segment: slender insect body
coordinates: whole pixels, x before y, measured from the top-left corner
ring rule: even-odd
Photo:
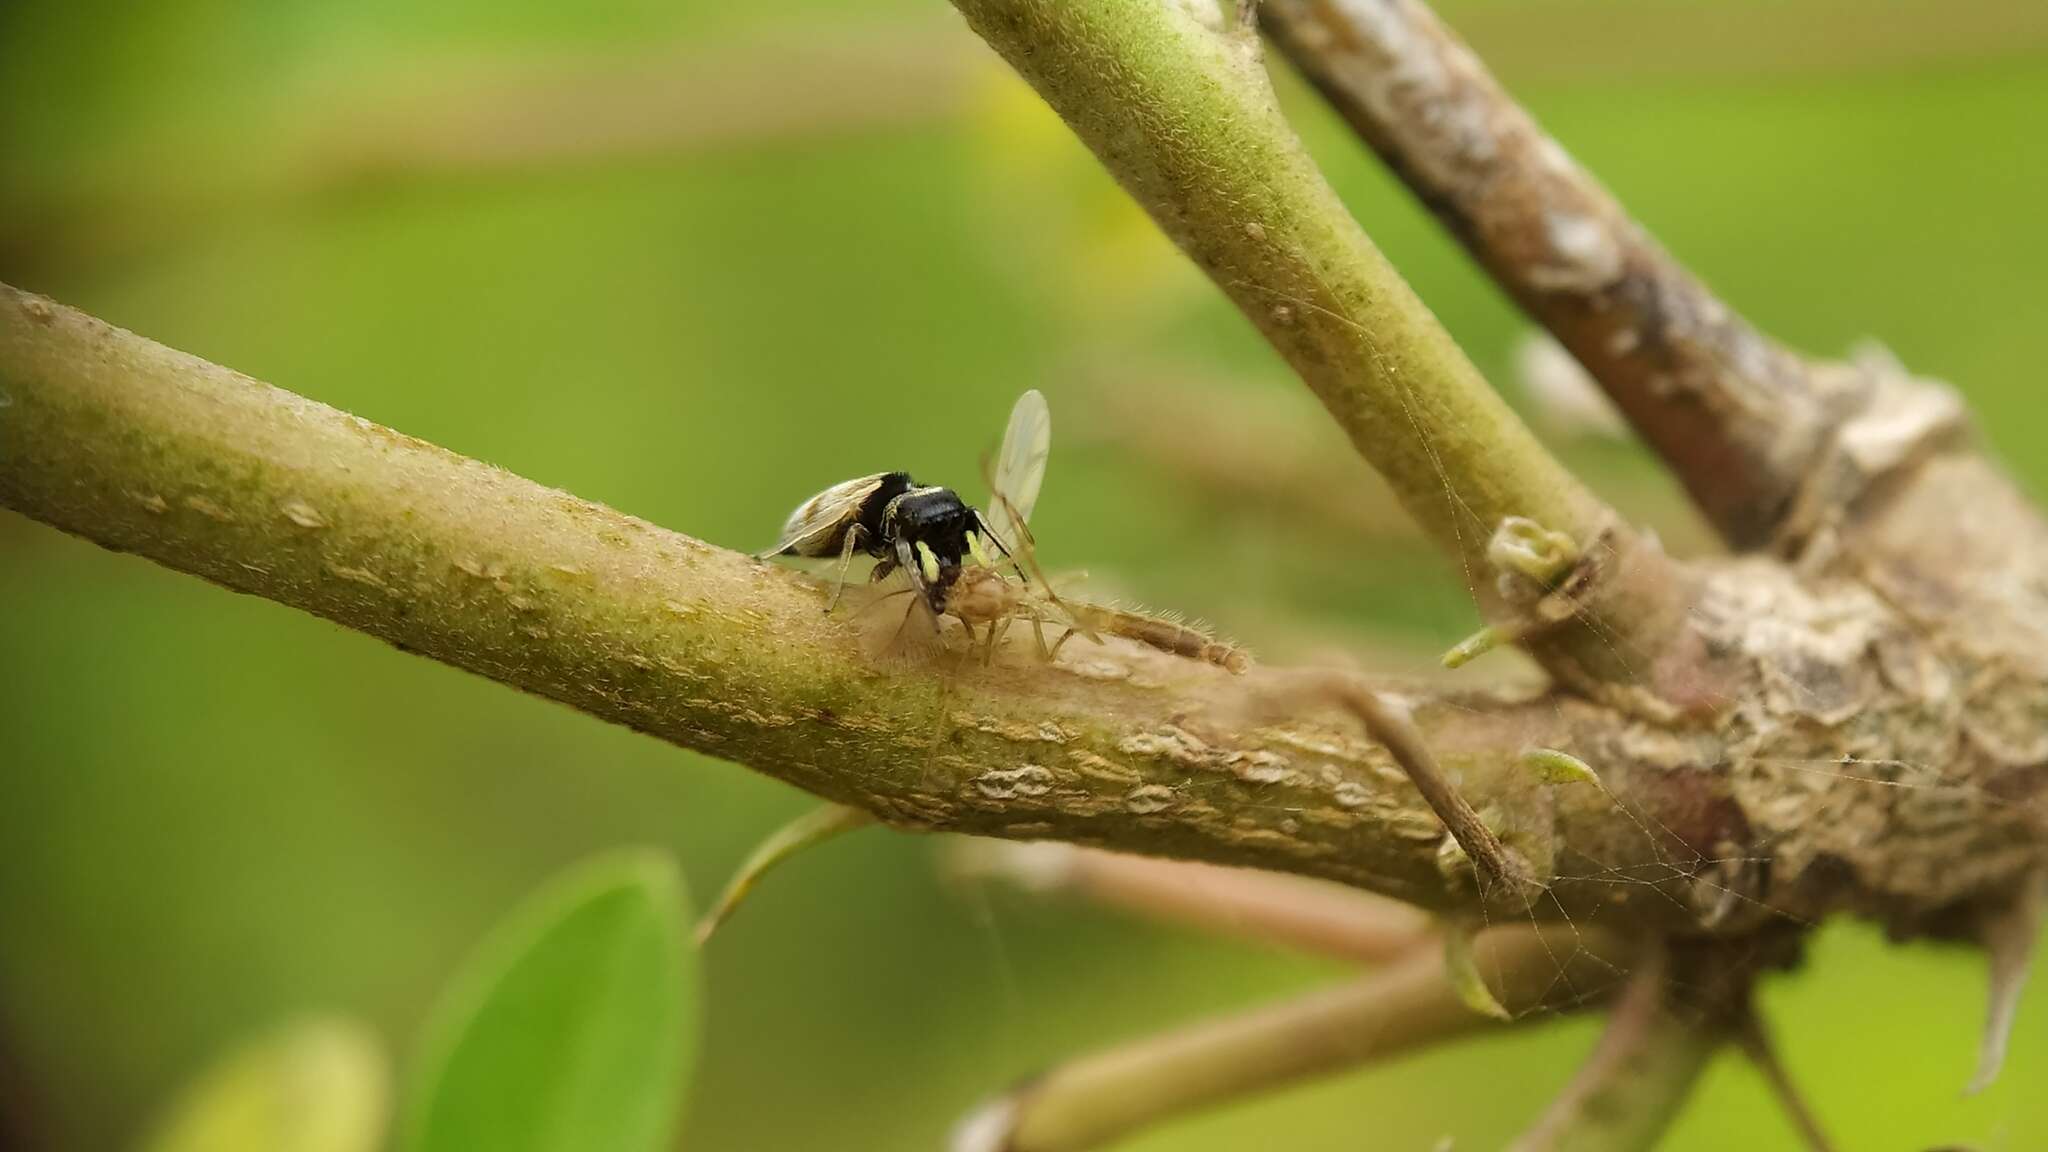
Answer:
[[[1198,625],[1129,608],[1054,598],[1044,584],[1028,585],[1012,582],[993,566],[967,566],[957,580],[948,601],[948,611],[973,630],[975,625],[987,625],[989,652],[1016,619],[1029,621],[1038,633],[1041,653],[1050,660],[1075,634],[1099,643],[1099,635],[1113,635],[1180,657],[1210,663],[1238,675],[1248,670],[1254,661],[1244,648],[1221,640]],[[1049,647],[1044,643],[1042,628],[1049,624],[1064,630]]]
[[[1251,656],[1243,648],[1217,639],[1201,627],[1171,618],[1151,615],[1129,609],[1079,603],[1071,605],[1072,613],[1099,632],[1118,636],[1176,655],[1216,665],[1234,673],[1244,673],[1252,664]]]

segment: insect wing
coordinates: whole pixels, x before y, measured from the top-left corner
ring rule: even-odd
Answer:
[[[764,557],[777,555],[828,556],[838,554],[843,540],[843,533],[852,529],[865,503],[889,474],[881,473],[837,484],[809,498],[791,514],[775,547],[760,555]]]
[[[988,525],[1000,543],[1014,554],[1029,540],[1025,529],[1042,485],[1050,444],[1050,417],[1046,401],[1040,392],[1034,389],[1025,391],[1013,405],[996,464]]]

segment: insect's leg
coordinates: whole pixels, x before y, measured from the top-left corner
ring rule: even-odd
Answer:
[[[1035,616],[1030,619],[1037,650],[1041,658],[1049,663],[1053,660],[1055,653],[1054,649],[1048,648],[1044,634],[1042,622]]]
[[[878,571],[883,570],[892,571],[897,567],[902,567],[921,601],[927,600],[928,584],[920,570],[917,556],[911,543],[899,537],[894,544],[893,555],[885,557],[877,566]]]
[[[842,595],[846,582],[846,576],[859,539],[864,533],[864,529],[856,522],[847,529],[843,543],[833,591],[825,611],[828,615],[834,610]]]
[[[1011,562],[1011,566],[1021,580],[1028,584],[1032,582],[1032,578],[1026,571],[1020,559],[990,527],[984,517],[976,510],[975,517],[981,535],[993,544],[1003,557]],[[1028,529],[1012,515],[1012,519],[1027,540],[1019,540],[1019,547],[1028,553],[1034,544],[1025,543],[1029,538]]]
[[[1068,626],[1054,643],[1048,655],[1049,660],[1056,659],[1061,648],[1079,631],[1072,626]]]

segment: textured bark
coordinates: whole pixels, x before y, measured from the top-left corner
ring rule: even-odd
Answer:
[[[1017,636],[989,669],[969,659],[878,659],[856,612],[826,615],[820,582],[578,499],[171,350],[30,294],[0,290],[0,504],[105,545],[323,616],[396,645],[760,771],[899,825],[1084,842],[1325,876],[1437,907],[1465,900],[1470,878],[1437,863],[1444,831],[1389,755],[1340,713],[1290,709],[1290,681],[1275,673],[1246,676],[1113,639],[1100,647],[1076,640],[1050,665]],[[1644,849],[1637,825],[1612,809],[1560,807],[1512,765],[1522,743],[1572,743],[1574,727],[1607,723],[1600,710],[1574,702],[1469,696],[1411,700],[1421,730],[1443,733],[1440,760],[1507,814],[1502,834],[1532,862],[1553,860],[1559,837],[1603,845],[1619,858]]]
[[[1717,1049],[1728,1039],[1749,997],[1749,975],[1742,965],[1714,955],[1711,970],[1687,975],[1707,978],[1709,987],[1689,991],[1690,1001],[1682,1003],[1672,996],[1671,958],[1662,948],[1651,948],[1633,965],[1627,986],[1613,1003],[1603,1036],[1575,1076],[1539,1120],[1509,1147],[1508,1152],[1626,1152],[1654,1147],[1679,1112]]]
[[[1230,297],[1316,395],[1418,523],[1459,565],[1483,612],[1512,630],[1534,657],[1563,682],[1589,690],[1626,681],[1672,708],[1707,690],[1685,606],[1692,594],[1688,578],[1652,539],[1634,532],[1555,460],[1492,390],[1433,315],[1347,212],[1280,113],[1249,24],[1225,31],[1202,21],[1203,4],[1132,4],[1114,0],[955,0],[969,24],[1035,88],[1167,235]],[[1566,537],[1584,561],[1539,605],[1497,580],[1489,542],[1513,518]],[[1519,619],[1540,609],[1536,628]]]
[[[1519,303],[1577,356],[1686,485],[1705,512],[1735,546],[1770,541],[1797,498],[1808,463],[1824,449],[1835,417],[1859,401],[1854,374],[1818,374],[1758,332],[1666,254],[1585,171],[1508,96],[1465,45],[1418,0],[1272,0],[1261,7],[1264,25],[1287,55]]]
[[[967,22],[1031,83],[1168,235],[1238,306],[1311,387],[1368,461],[1386,477],[1405,509],[1469,571],[1483,572],[1485,539],[1504,515],[1524,515],[1586,541],[1612,520],[1596,499],[1556,463],[1485,382],[1440,324],[1344,209],[1279,112],[1253,38],[1217,32],[1181,5],[960,0]]]
[[[575,498],[281,391],[10,288],[0,298],[0,503],[103,544],[281,602],[688,747],[741,762],[900,826],[1058,839],[1324,876],[1439,909],[1477,904],[1472,870],[1386,749],[1318,700],[1326,678],[1266,669],[1247,676],[1126,643],[1072,644],[1050,665],[1015,639],[990,669],[966,660],[875,659],[857,621],[825,615],[819,583]],[[1995,902],[2043,861],[2048,829],[2048,592],[2036,578],[2048,546],[2040,521],[1993,468],[1955,443],[1931,455],[1910,455],[1830,532],[1808,575],[1760,557],[1715,563],[1694,572],[1688,618],[1718,694],[1679,712],[1645,690],[1617,684],[1603,696],[1397,693],[1443,770],[1546,891],[1535,912],[1723,935],[1853,908],[1905,930],[1955,931],[1952,914]],[[1546,785],[1517,760],[1530,745],[1566,750],[1596,768],[1601,785]],[[1501,894],[1495,911],[1527,916],[1519,897]]]
[[[956,0],[959,7],[1300,373],[1426,531],[1461,564],[1492,617],[1554,676],[1552,688],[1516,695],[1369,688],[1350,713],[1332,706],[1331,673],[1226,669],[1120,640],[1037,658],[1020,634],[987,666],[952,655],[880,658],[862,612],[828,615],[820,583],[540,486],[167,349],[42,299],[0,287],[0,503],[85,538],[285,604],[684,746],[735,760],[898,826],[1088,844],[1318,876],[1511,929],[1555,981],[1587,940],[1647,939],[1715,993],[1711,1017],[1685,1020],[1626,1003],[1603,1050],[1539,1136],[1556,1147],[1645,1148],[1715,1048],[1739,1029],[1758,966],[1789,961],[1805,927],[1848,911],[1910,934],[2000,939],[1992,1022],[2008,1021],[2048,849],[2048,525],[1973,445],[1955,396],[1884,361],[1812,366],[1775,347],[1675,265],[1503,95],[1459,43],[1412,0],[1268,0],[1268,26],[1502,282],[1594,371],[1730,540],[1773,551],[1681,565],[1622,524],[1534,441],[1343,210],[1275,108],[1251,35],[1204,25],[1203,6],[1092,0]],[[1379,1053],[1346,1019],[1414,1045],[1472,1029],[1453,975],[1432,957],[1405,956],[1376,982],[1074,1064],[1003,1103],[987,1147],[1079,1148],[1137,1122]],[[1591,766],[1548,782],[1521,755],[1534,746]],[[1555,554],[1532,569],[1494,545],[1519,538]]]

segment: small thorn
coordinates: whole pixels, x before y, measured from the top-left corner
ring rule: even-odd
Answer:
[[[802,850],[873,822],[875,817],[864,811],[840,804],[826,804],[806,812],[771,833],[740,866],[713,907],[696,925],[694,936],[700,948],[732,914],[766,873]]]
[[[1475,1013],[1503,1021],[1512,1020],[1512,1015],[1495,996],[1478,971],[1474,949],[1474,932],[1471,924],[1461,920],[1446,921],[1444,932],[1444,958],[1448,977],[1461,1002]]]
[[[2048,871],[2030,877],[2008,906],[1986,914],[1980,933],[1989,960],[1989,989],[1988,1008],[1976,1074],[1964,1093],[1972,1096],[1989,1087],[1998,1077],[2005,1058],[2025,982],[2037,944],[2044,898],[2048,898]]]

